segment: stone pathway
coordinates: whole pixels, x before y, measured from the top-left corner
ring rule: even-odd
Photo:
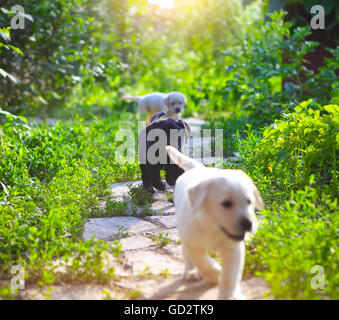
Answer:
[[[217,298],[218,292],[217,286],[210,285],[203,280],[195,282],[189,282],[181,280],[181,275],[183,271],[183,262],[180,241],[177,233],[175,213],[173,203],[169,201],[166,192],[158,192],[153,195],[152,208],[154,215],[144,217],[126,216],[88,219],[83,230],[83,240],[89,240],[96,234],[96,239],[111,242],[118,240],[122,245],[121,265],[112,257],[106,261],[116,268],[116,278],[106,284],[74,284],[52,285],[52,291],[48,291],[49,298],[59,300],[69,299],[73,300],[122,299],[147,299],[194,300],[198,299],[213,300]],[[247,299],[263,299],[265,294],[269,293],[269,288],[261,278],[254,277],[248,279],[244,279],[242,283],[242,290]],[[116,183],[111,185],[112,193],[115,199],[126,199],[131,183]],[[23,291],[21,296],[25,299],[46,299],[46,295],[33,288]],[[142,181],[132,182],[133,187],[140,185]],[[168,192],[172,192],[173,188],[169,188]]]
[[[218,286],[211,286],[203,280],[196,282],[189,282],[181,280],[181,275],[183,271],[183,262],[180,241],[177,233],[175,211],[169,196],[173,191],[173,187],[164,192],[156,192],[153,196],[151,209],[154,215],[140,216],[140,212],[135,212],[133,217],[129,211],[124,216],[101,218],[91,218],[85,224],[82,236],[83,240],[89,240],[95,235],[96,239],[111,242],[118,240],[122,245],[122,263],[118,263],[115,258],[109,257],[107,263],[116,267],[116,277],[106,285],[96,284],[76,284],[54,285],[50,287],[54,290],[48,292],[51,299],[114,299],[191,299],[216,299],[218,294]],[[267,284],[260,278],[254,277],[242,280],[242,290],[247,299],[262,299],[269,291]],[[126,201],[130,187],[134,187],[140,185],[142,181],[111,184],[112,198],[116,201]],[[22,292],[22,299],[43,299],[47,298],[42,293],[33,288]],[[193,130],[199,130],[203,120],[188,119]],[[214,158],[205,159],[205,163],[216,163]]]

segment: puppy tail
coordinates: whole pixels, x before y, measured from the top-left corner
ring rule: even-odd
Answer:
[[[180,152],[175,148],[171,146],[166,146],[166,150],[169,156],[173,162],[174,162],[180,167],[186,171],[195,168],[199,167],[203,167],[203,164],[193,159],[188,157],[182,153]]]
[[[126,96],[125,96],[120,99],[122,100],[128,100],[138,102],[140,101],[141,97]]]

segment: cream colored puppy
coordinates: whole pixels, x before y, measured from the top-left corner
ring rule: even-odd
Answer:
[[[150,118],[155,114],[159,112],[166,112],[165,117],[172,118],[176,120],[180,119],[180,114],[183,110],[186,102],[186,98],[183,94],[179,92],[163,93],[155,92],[157,93],[152,93],[142,96],[135,96],[137,97],[127,96],[123,97],[122,100],[127,100],[136,101],[138,104],[138,120],[140,117],[140,113],[145,113],[146,111],[150,114]]]
[[[219,283],[219,299],[244,299],[240,289],[240,285],[244,263],[245,253],[245,236],[247,232],[255,232],[257,224],[254,208],[263,209],[263,202],[259,193],[252,180],[243,171],[239,170],[208,168],[199,162],[186,156],[173,147],[167,146],[167,151],[172,161],[187,171],[177,179],[174,192],[174,201],[176,212],[179,235],[182,243],[185,266],[183,278],[187,280],[199,279],[200,275],[210,283]],[[218,252],[222,259],[222,267],[213,259],[209,256],[209,252]]]

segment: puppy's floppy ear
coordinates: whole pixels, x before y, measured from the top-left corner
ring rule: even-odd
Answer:
[[[190,125],[185,122],[183,122],[183,124],[188,133],[191,133],[191,127],[189,126]]]
[[[192,206],[194,210],[198,210],[205,200],[210,186],[213,182],[212,180],[207,180],[200,183],[188,189],[188,197]]]
[[[191,132],[191,128],[187,123],[182,121],[183,120],[177,120],[177,121],[180,126],[180,127],[184,129],[185,142],[187,142],[189,138]]]
[[[256,186],[253,183],[254,189],[254,194],[256,202],[255,203],[255,207],[259,210],[263,210],[264,208],[264,203],[260,194]]]
[[[179,119],[180,120],[176,120],[180,127],[183,129],[188,130],[186,131],[191,132],[191,127],[185,122]]]
[[[264,203],[262,199],[258,190],[253,181],[243,170],[237,169],[238,174],[242,175],[246,180],[250,187],[253,191],[254,196],[255,200],[255,206],[258,210],[262,210],[264,207]]]
[[[166,98],[164,99],[166,106],[169,106],[171,94],[168,94]]]

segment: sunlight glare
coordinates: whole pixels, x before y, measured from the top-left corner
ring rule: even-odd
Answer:
[[[160,9],[174,9],[175,7],[175,0],[148,0],[148,1],[151,5],[155,5],[159,6]]]

